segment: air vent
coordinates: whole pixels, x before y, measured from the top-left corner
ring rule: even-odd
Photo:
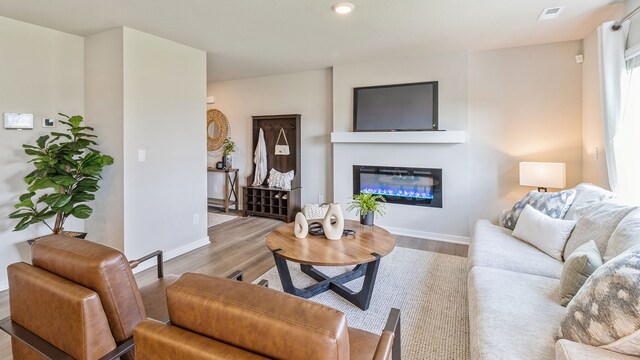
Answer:
[[[565,7],[566,6],[558,6],[560,7],[556,7],[548,8],[544,9],[538,18],[538,21],[542,21],[549,20],[557,18],[562,11]]]

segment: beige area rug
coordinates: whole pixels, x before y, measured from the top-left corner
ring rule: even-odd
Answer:
[[[365,312],[329,290],[310,299],[345,312],[349,326],[380,334],[385,324],[390,308],[395,307],[401,309],[402,343],[403,360],[420,360],[469,359],[468,315],[466,282],[467,278],[466,258],[404,248],[396,247],[392,253],[382,258],[370,306]],[[316,282],[300,271],[297,264],[288,262],[294,284],[301,289]],[[281,283],[275,266],[256,280],[267,279],[270,283],[270,288],[282,290]],[[317,267],[326,274],[335,275],[344,272],[347,268]],[[362,277],[345,285],[353,290],[359,290],[362,285]]]
[[[237,216],[230,215],[218,213],[214,213],[208,212],[208,227],[210,227],[224,223],[232,220],[237,218]]]

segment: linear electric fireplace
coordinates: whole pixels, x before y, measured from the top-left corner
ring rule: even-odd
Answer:
[[[353,165],[353,193],[357,194],[365,192],[381,195],[385,198],[388,203],[393,203],[409,205],[442,208],[442,169],[420,168],[393,167]]]

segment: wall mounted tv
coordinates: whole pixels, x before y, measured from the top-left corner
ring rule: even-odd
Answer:
[[[438,130],[438,81],[427,82],[365,87],[354,88],[354,105],[353,128],[356,132],[373,131],[429,131]]]

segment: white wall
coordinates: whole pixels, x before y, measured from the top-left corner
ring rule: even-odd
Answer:
[[[0,290],[7,289],[6,267],[13,262],[30,260],[30,250],[25,240],[51,232],[43,225],[33,226],[21,232],[11,232],[17,222],[8,218],[8,214],[15,210],[13,206],[17,201],[19,195],[25,192],[26,186],[22,179],[33,168],[26,163],[29,159],[22,150],[21,144],[34,143],[37,138],[53,130],[63,130],[58,123],[54,129],[42,129],[42,118],[60,118],[56,113],[83,114],[83,38],[6,18],[0,16],[0,89],[0,113],[11,112],[32,113],[34,117],[34,130],[12,131],[0,128]],[[84,230],[84,222],[71,220],[64,226],[69,230]]]
[[[198,50],[125,27],[89,37],[87,41],[87,112],[93,115],[93,125],[100,128],[102,149],[115,155],[115,163],[105,174],[105,182],[96,203],[105,210],[87,220],[87,228],[91,237],[122,249],[129,258],[136,258],[158,249],[165,251],[165,258],[171,258],[208,242],[206,223],[206,112],[206,53]],[[138,150],[146,150],[146,162],[138,162]],[[194,215],[199,216],[199,224],[193,224]],[[104,97],[100,90],[110,93]]]
[[[630,48],[634,46],[640,46],[640,14],[638,14],[630,20],[629,27],[629,34],[627,42],[627,47]],[[639,7],[640,7],[640,0],[626,0],[624,10],[624,15],[629,13]]]
[[[86,229],[91,240],[124,250],[124,212],[122,206],[124,199],[124,141],[123,46],[123,28],[118,28],[85,38],[85,87],[86,119],[88,123],[94,127],[98,136],[99,149],[114,158],[114,165],[105,167],[102,174],[103,179],[100,183],[100,188],[93,203],[94,213],[86,222]]]
[[[580,53],[582,44],[578,41],[470,53],[469,64],[470,158],[471,212],[470,221],[480,218],[496,219],[499,209],[510,207],[528,191],[533,189],[519,186],[518,162],[526,161],[563,162],[567,164],[567,187],[573,187],[582,180],[582,65],[576,64],[574,56]]]
[[[302,114],[301,142],[302,146],[301,168],[302,184],[302,204],[318,202],[318,196],[323,195],[327,201],[331,199],[331,161],[329,139],[331,128],[331,70],[316,71],[212,83],[208,83],[208,95],[215,96],[215,104],[208,107],[220,109],[230,121],[230,135],[238,146],[237,152],[233,154],[233,165],[239,168],[242,186],[246,183],[246,176],[251,174],[253,164],[252,141],[252,116],[259,115],[292,114]],[[221,198],[224,184],[222,174],[208,174],[209,179],[208,196]],[[214,166],[221,157],[221,151],[209,152],[209,165]]]
[[[439,168],[443,169],[443,209],[388,204],[385,217],[376,220],[377,224],[392,228],[394,232],[434,238],[443,238],[453,241],[464,241],[469,234],[469,185],[468,168],[469,144],[340,144],[333,145],[334,200],[345,209],[352,194],[352,165],[376,165]],[[468,75],[467,53],[447,53],[414,58],[406,58],[336,66],[333,70],[333,132],[352,131],[353,87],[429,81],[439,81],[439,128],[449,130],[468,130],[468,101],[467,97]],[[354,213],[347,216],[355,219]]]
[[[582,88],[583,100],[583,174],[583,181],[592,183],[608,189],[609,185],[606,163],[604,128],[604,124],[602,120],[601,94],[600,89],[598,51],[598,38],[597,31],[593,30],[583,41],[584,62],[582,66],[583,90]]]

